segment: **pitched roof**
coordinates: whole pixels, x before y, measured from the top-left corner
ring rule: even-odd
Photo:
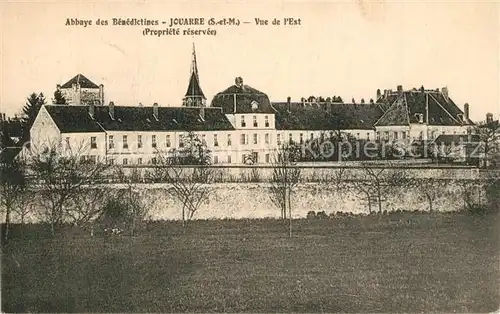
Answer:
[[[473,123],[470,119],[465,121],[462,117],[464,117],[464,112],[455,104],[451,98],[447,97],[444,93],[437,90],[421,90],[415,89],[401,92],[390,92],[382,96],[376,101],[387,108],[384,115],[376,122],[376,126],[405,125],[412,123],[419,123],[419,115],[422,114],[423,122],[429,125],[472,125]]]
[[[276,129],[287,130],[322,130],[349,129],[372,129],[375,122],[383,113],[380,107],[376,104],[357,104],[335,103],[304,103],[292,102],[289,104],[286,102],[276,102],[272,104],[276,111]]]
[[[258,90],[247,85],[236,86],[238,85],[232,85],[223,91],[216,94],[212,100],[211,107],[219,107],[223,109],[224,113],[228,114],[237,113],[274,113],[274,109],[272,108],[270,100],[266,94]]]
[[[45,107],[56,123],[59,129],[64,133],[87,132],[120,131],[189,131],[230,130],[234,128],[219,108],[172,107],[158,107],[158,120],[153,116],[153,107],[121,106],[114,106],[114,120],[110,115],[109,106],[98,106],[94,107],[94,120],[89,115],[89,106],[63,106],[49,105]],[[204,118],[200,115],[204,110]]]
[[[77,74],[77,75],[61,86],[61,88],[72,88],[73,83],[74,84],[79,84],[81,88],[99,88],[99,86],[93,82],[83,75],[81,74]]]
[[[199,79],[196,73],[192,71],[191,75],[187,91],[185,95],[187,97],[200,97],[204,99],[206,99],[202,90],[200,86]]]

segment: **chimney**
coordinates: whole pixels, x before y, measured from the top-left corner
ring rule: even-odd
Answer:
[[[59,92],[61,88],[61,85],[59,84],[57,84],[56,87]]]
[[[7,114],[3,113],[3,121],[6,121],[6,115]]]
[[[370,104],[374,104],[374,101],[371,97],[370,100]]]
[[[469,119],[469,105],[470,104],[466,103],[464,105],[464,117],[465,121],[468,121]]]
[[[109,114],[111,119],[114,120],[115,118],[115,112],[114,108],[115,110],[114,102],[111,101],[109,104]]]
[[[354,98],[352,98],[352,103],[355,104],[356,102]]]
[[[377,95],[376,93],[377,97],[377,101],[381,96],[381,90],[379,89],[377,89]]]
[[[402,95],[403,93],[403,87],[402,85],[398,85],[397,88],[398,95]]]
[[[384,98],[387,98],[388,94],[388,90],[386,89],[384,89]]]
[[[94,119],[95,109],[95,107],[94,102],[90,102],[89,107],[89,114],[92,119]]]
[[[158,120],[158,103],[155,102],[153,105],[153,115],[156,120]]]
[[[491,113],[487,113],[486,116],[486,123],[492,123],[493,121],[493,114]]]
[[[361,99],[361,104],[364,104],[365,102],[364,98]]]
[[[420,90],[423,94],[425,91],[425,89],[423,85],[420,87]]]
[[[104,105],[104,86],[105,85],[101,84],[99,86],[99,95],[100,105]]]
[[[447,102],[448,100],[448,88],[446,87],[442,87],[442,93],[444,97],[446,100]]]

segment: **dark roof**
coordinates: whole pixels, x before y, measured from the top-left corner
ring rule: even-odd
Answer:
[[[442,134],[437,137],[434,141],[434,143],[439,144],[444,144],[446,145],[464,143],[478,143],[480,140],[480,136],[476,134]]]
[[[334,130],[339,129],[339,124],[342,124],[341,129],[373,129],[374,122],[381,117],[383,113],[380,107],[376,104],[357,104],[335,103],[302,103],[292,102],[289,104],[286,102],[277,102],[272,104],[276,111],[276,129],[287,130]]]
[[[200,86],[199,79],[195,72],[193,71],[191,75],[187,91],[185,96],[188,97],[202,97],[200,98],[206,99],[204,94]]]
[[[237,113],[274,113],[274,109],[272,107],[268,96],[264,93],[247,85],[238,86],[234,85],[215,95],[211,103],[211,107],[219,107],[223,109],[224,113],[228,114]],[[252,105],[253,102],[256,106]]]
[[[380,97],[377,102],[387,109],[381,119],[375,124],[378,126],[401,125],[407,125],[411,123],[419,123],[419,114],[423,114],[423,123],[430,125],[473,125],[474,123],[470,120],[464,121],[460,116],[464,116],[464,112],[455,104],[451,98],[447,97],[442,92],[435,90],[419,90],[415,89],[399,93],[392,91]]]
[[[233,129],[231,124],[220,108],[171,107],[158,107],[158,121],[153,115],[153,107],[121,106],[114,106],[114,120],[110,115],[109,106],[94,106],[94,120],[89,116],[89,106],[46,105],[45,106],[59,128],[63,133],[86,132],[121,131],[178,131],[229,130]],[[204,119],[199,115],[204,111]]]
[[[0,150],[0,164],[3,163],[9,163],[13,161],[20,152],[22,148],[20,147],[7,147],[5,148]]]
[[[79,84],[81,88],[99,88],[99,86],[81,74],[77,74],[77,75],[61,86],[61,88],[72,88],[73,83],[74,84]]]

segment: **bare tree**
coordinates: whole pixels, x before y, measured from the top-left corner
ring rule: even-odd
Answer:
[[[357,190],[365,195],[368,201],[369,211],[372,212],[372,201],[376,200],[379,213],[383,213],[383,203],[390,194],[397,193],[398,189],[409,184],[410,179],[406,171],[403,169],[395,167],[390,164],[380,165],[375,166],[367,163],[362,163],[361,173],[357,174],[353,183],[356,190]]]
[[[288,209],[289,227],[289,236],[292,237],[292,216],[291,195],[293,192],[300,179],[301,171],[295,164],[298,157],[296,150],[292,149],[286,144],[279,148],[276,154],[271,161],[272,167],[272,172],[270,188],[269,187],[271,201],[281,210],[282,218],[286,219],[287,208]]]
[[[0,164],[0,189],[1,203],[5,216],[5,221],[4,240],[8,239],[11,217],[13,213],[19,206],[23,206],[27,189],[27,180],[25,170],[25,165],[21,160],[14,159]]]
[[[449,180],[437,178],[424,178],[422,179],[414,180],[411,186],[415,188],[419,192],[418,195],[419,197],[428,203],[429,212],[433,212],[435,208],[434,207],[434,203],[437,198],[442,194],[446,186],[450,183]]]
[[[157,161],[153,175],[155,182],[165,182],[171,185],[167,192],[180,202],[182,206],[182,220],[183,226],[192,219],[203,203],[208,201],[213,189],[211,185],[215,180],[219,174],[215,169],[210,166],[211,162],[211,153],[206,146],[206,143],[198,138],[196,134],[190,132],[183,140],[183,147],[174,151],[166,152],[157,151]]]
[[[488,114],[486,121],[481,122],[475,126],[475,131],[479,136],[481,144],[481,152],[484,156],[483,155],[484,159],[488,162],[490,158],[498,152],[499,145],[500,141],[500,122],[497,120],[493,120],[492,114]],[[484,164],[487,165],[487,163]]]
[[[103,185],[99,186],[82,186],[79,194],[75,194],[72,198],[68,200],[68,203],[64,210],[65,214],[74,225],[85,228],[90,226],[90,233],[92,237],[94,233],[93,222],[101,215],[108,197],[111,192],[106,186]]]
[[[105,175],[110,166],[104,161],[87,157],[88,150],[88,146],[84,141],[74,148],[67,145],[64,149],[60,143],[52,143],[46,146],[45,150],[32,154],[29,161],[30,165],[30,169],[38,180],[42,209],[40,213],[42,219],[49,223],[52,235],[55,235],[55,228],[64,222],[67,207],[73,203],[84,191],[85,187],[99,182]]]

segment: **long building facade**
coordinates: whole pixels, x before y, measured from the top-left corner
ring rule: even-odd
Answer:
[[[468,134],[473,123],[469,118],[469,105],[465,104],[463,112],[449,97],[447,88],[435,90],[420,89],[404,90],[400,85],[395,92],[391,90],[377,91],[377,99],[368,103],[341,103],[320,99],[311,99],[294,102],[289,98],[283,102],[271,102],[266,94],[244,83],[241,77],[236,78],[233,85],[216,94],[208,106],[202,90],[193,46],[193,58],[188,88],[180,107],[163,107],[156,103],[151,106],[119,106],[110,101],[108,105],[103,105],[104,97],[103,86],[94,83],[80,74],[61,87],[67,88],[65,95],[72,94],[70,105],[43,105],[31,129],[31,148],[42,147],[48,143],[59,143],[63,148],[85,147],[85,156],[91,160],[104,159],[111,163],[126,165],[144,165],[157,163],[157,152],[166,152],[185,146],[184,139],[189,132],[193,132],[208,144],[214,164],[229,164],[270,163],[279,146],[290,141],[302,143],[326,133],[337,131],[347,133],[360,140],[375,141],[387,141],[396,140],[410,144],[415,141],[436,139],[440,134]],[[92,92],[77,93],[82,84]]]

